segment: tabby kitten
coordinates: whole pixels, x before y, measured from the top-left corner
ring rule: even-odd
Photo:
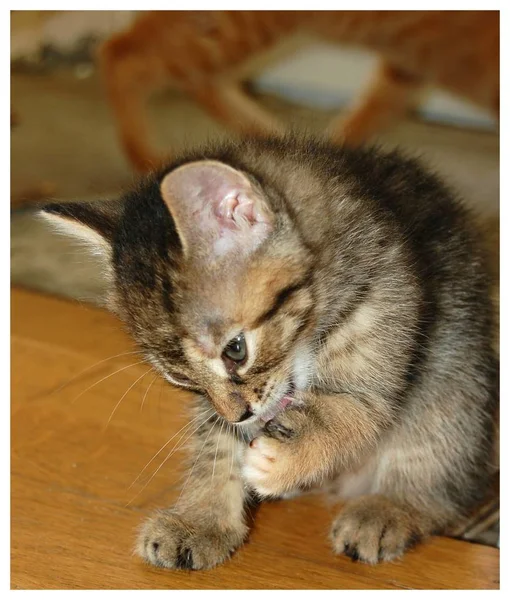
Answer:
[[[440,182],[414,162],[394,153],[336,148],[308,138],[246,139],[190,153],[140,183],[120,200],[48,205],[42,214],[102,250],[111,278],[110,308],[123,320],[149,360],[170,383],[194,391],[197,411],[213,408],[215,413],[196,430],[190,479],[176,505],[151,517],[145,524],[138,540],[138,554],[151,564],[169,568],[206,569],[223,562],[248,536],[245,508],[250,499],[276,497],[322,485],[346,501],[330,529],[333,550],[370,563],[395,559],[420,538],[453,526],[484,497],[492,471],[493,416],[498,404],[498,364],[491,347],[492,315],[485,259],[471,216]]]
[[[330,130],[331,140],[356,145],[366,141],[419,105],[423,92],[429,86],[439,87],[481,106],[496,116],[499,112],[499,11],[375,11],[157,11],[144,13],[126,30],[115,35],[102,46],[99,56],[104,82],[124,151],[135,168],[143,172],[157,165],[160,159],[151,146],[145,121],[145,104],[152,91],[171,83],[231,129],[246,133],[266,135],[284,127],[247,94],[240,83],[252,77],[277,54],[288,52],[303,35],[359,48],[375,53],[379,58],[379,64],[366,90],[345,116],[333,121]]]

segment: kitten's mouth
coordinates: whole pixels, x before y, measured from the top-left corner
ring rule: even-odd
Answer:
[[[259,416],[259,419],[264,425],[286,409],[293,403],[294,399],[295,386],[293,382],[291,381],[288,389],[284,395],[280,397],[278,401],[274,403],[266,410]]]

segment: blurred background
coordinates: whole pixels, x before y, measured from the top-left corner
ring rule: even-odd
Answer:
[[[162,462],[155,461],[144,475],[147,480],[134,498],[129,490],[151,463],[144,464],[182,423],[185,411],[184,393],[155,378],[146,385],[147,366],[141,361],[123,365],[139,358],[116,318],[92,306],[101,303],[105,290],[96,259],[77,243],[58,234],[36,216],[36,205],[47,200],[72,201],[117,196],[139,177],[123,150],[97,57],[100,47],[143,17],[134,11],[11,11],[11,154],[12,402],[12,525],[13,587],[132,587],[138,589],[172,586],[163,574],[132,568],[132,532],[140,519],[140,510],[163,505],[162,498],[178,489],[173,482],[181,463],[177,456],[162,469],[178,442]],[[373,139],[387,149],[400,147],[408,154],[419,156],[448,182],[477,214],[486,233],[496,277],[499,269],[499,125],[492,115],[442,91],[430,89],[417,109]],[[322,134],[339,113],[345,115],[372,77],[376,57],[367,50],[302,37],[277,49],[242,81],[254,103],[289,127]],[[424,546],[416,561],[379,570],[368,583],[377,587],[495,587],[499,585],[499,552],[491,547],[499,544],[499,471],[490,500],[455,535],[484,545],[439,540]],[[249,572],[257,573],[252,556],[272,562],[299,588],[305,580],[294,577],[306,563],[280,563],[300,545],[282,536],[282,547],[267,555],[282,531],[294,535],[295,521],[303,522],[303,559],[313,557],[312,568],[299,575],[317,574],[319,585],[340,589],[347,586],[335,564],[333,581],[324,584],[323,541],[311,542],[314,533],[326,531],[328,514],[306,496],[279,513],[278,503],[269,503],[264,510],[274,512],[273,526],[266,528],[269,542],[251,544],[244,562],[234,563],[231,581],[240,586]],[[237,135],[207,113],[204,106],[179,90],[164,86],[149,99],[147,112],[154,148],[162,154],[175,153],[208,140]],[[202,30],[211,33],[211,12],[189,13],[195,28],[178,27],[180,39],[175,41],[173,62],[192,77],[187,54],[195,43],[206,47],[210,39],[188,39]],[[462,76],[473,67],[484,73],[485,61],[469,53],[470,36],[457,36],[444,52],[469,48],[452,76]],[[496,55],[494,24],[494,17],[488,44]],[[210,580],[212,588],[222,584],[214,571]],[[254,34],[249,26],[234,33],[240,36]],[[494,280],[494,301],[498,305],[498,281]],[[470,25],[477,34],[479,14]],[[119,544],[120,552],[112,552],[112,540]]]
[[[67,200],[113,196],[132,182],[135,176],[121,149],[96,64],[96,50],[99,43],[126,27],[138,16],[135,11],[12,11],[11,16],[11,109],[11,151],[12,283],[96,303],[103,291],[94,260],[83,256],[80,248],[52,232],[33,216],[33,202],[47,197]],[[432,90],[424,99],[419,110],[378,138],[385,147],[399,146],[423,158],[446,178],[492,227],[492,233],[496,237],[499,208],[499,137],[495,120],[483,111],[443,92]],[[308,40],[276,59],[252,77],[250,88],[259,103],[286,124],[320,133],[332,118],[355,98],[369,78],[375,59],[373,55],[365,51]],[[174,151],[209,139],[231,134],[194,102],[178,91],[164,90],[150,100],[149,113],[156,143],[161,150],[170,147]]]

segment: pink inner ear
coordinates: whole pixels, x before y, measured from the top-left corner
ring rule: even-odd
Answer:
[[[245,175],[224,164],[213,161],[202,161],[185,165],[168,174],[161,183],[161,193],[174,219],[186,251],[198,250],[212,252],[221,255],[234,250],[243,252],[252,250],[264,240],[272,228],[272,215],[260,193],[255,190]]]
[[[244,224],[253,225],[257,223],[270,223],[268,217],[258,210],[256,204],[253,199],[248,196],[244,191],[238,191],[224,197],[216,206],[214,212],[217,217],[226,227],[235,228]]]

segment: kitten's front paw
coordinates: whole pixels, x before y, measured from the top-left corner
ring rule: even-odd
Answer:
[[[331,539],[334,550],[337,554],[345,554],[353,559],[373,564],[383,561],[391,561],[403,555],[405,551],[420,540],[420,527],[415,517],[388,499],[381,496],[365,496],[347,503],[343,510],[334,522],[331,533]]]
[[[309,423],[308,418],[304,411],[299,409],[289,408],[275,417],[271,420],[267,422],[263,430],[264,435],[268,437],[282,442],[295,441],[302,437]]]
[[[143,525],[138,541],[136,550],[140,557],[154,566],[172,569],[185,569],[192,570],[209,569],[218,565],[226,560],[243,542],[247,533],[247,528],[242,522],[236,527],[225,529],[218,526],[212,516],[210,523],[205,526],[203,515],[198,524],[196,520],[168,511],[161,511],[146,521]]]
[[[286,461],[279,454],[278,449],[279,443],[264,436],[252,440],[249,447],[246,451],[245,458],[245,463],[242,470],[242,475],[248,486],[261,496],[270,496],[277,497],[281,495],[286,491],[283,487],[281,479],[282,469],[281,463]]]
[[[302,464],[299,460],[299,450],[295,445],[282,443],[266,435],[253,440],[246,452],[244,465],[242,471],[243,477],[248,486],[260,496],[278,498],[297,491],[302,486],[303,478]]]
[[[315,469],[313,447],[307,443],[305,436],[307,429],[307,418],[304,412],[298,409],[288,409],[267,423],[264,428],[261,436],[252,440],[249,447],[246,451],[243,471],[243,476],[247,484],[262,497],[279,497],[295,491],[306,485],[312,477]]]

